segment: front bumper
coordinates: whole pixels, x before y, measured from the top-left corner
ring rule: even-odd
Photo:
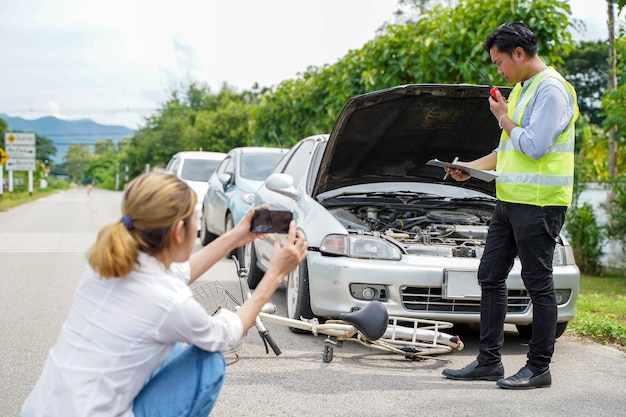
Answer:
[[[376,298],[384,303],[390,315],[448,321],[459,323],[479,323],[480,290],[475,276],[480,259],[404,255],[400,261],[384,261],[325,256],[318,252],[309,251],[308,259],[311,310],[319,317],[335,317],[355,306],[363,306],[369,301],[362,296],[362,289],[369,288]],[[558,306],[558,322],[570,321],[574,316],[575,305],[578,294],[580,272],[575,265],[554,267],[555,288],[560,299]],[[521,267],[517,261],[507,280],[509,295],[506,323],[525,325],[532,323],[532,304],[520,276]]]

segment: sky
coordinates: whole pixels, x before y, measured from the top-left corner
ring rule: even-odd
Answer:
[[[30,119],[51,116],[72,120],[88,118],[102,124],[126,126],[135,129],[144,125],[145,120],[166,102],[172,91],[180,90],[189,80],[206,83],[216,93],[224,83],[241,90],[249,89],[256,83],[262,87],[269,87],[296,77],[310,66],[318,67],[336,62],[350,50],[358,49],[376,36],[376,31],[385,21],[393,21],[393,11],[397,9],[397,0],[178,0],[174,1],[136,0],[0,0],[2,62],[0,66],[0,113]],[[573,34],[576,40],[607,39],[605,0],[571,0],[572,15],[587,25],[585,34]]]

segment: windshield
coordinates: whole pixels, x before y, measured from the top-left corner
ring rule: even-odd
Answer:
[[[250,180],[262,181],[266,179],[280,160],[284,155],[284,153],[259,153],[257,154],[246,154],[242,155],[241,174],[242,177]]]
[[[209,177],[215,170],[221,161],[216,160],[192,159],[188,159],[184,161],[184,162],[181,174],[181,179],[191,181],[208,181]]]

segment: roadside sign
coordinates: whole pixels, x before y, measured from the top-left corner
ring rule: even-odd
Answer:
[[[11,158],[30,159],[35,159],[36,149],[34,145],[6,145],[6,152]]]
[[[5,132],[5,145],[29,145],[36,146],[36,140],[35,133],[21,132]]]
[[[0,148],[0,166],[4,165],[5,162],[9,159],[9,155],[5,152],[3,148]]]
[[[5,135],[5,151],[8,155],[8,159],[5,163],[6,171],[34,171],[36,166],[36,140],[35,133],[19,132],[7,132]]]
[[[14,159],[10,158],[5,164],[6,171],[35,171],[36,166],[35,161],[36,160]]]

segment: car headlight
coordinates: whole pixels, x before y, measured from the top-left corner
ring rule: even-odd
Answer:
[[[333,234],[325,237],[320,246],[320,251],[324,254],[343,256],[365,259],[392,260],[401,260],[402,254],[398,247],[380,238],[362,235],[337,235]]]
[[[572,247],[568,245],[562,246],[556,246],[553,261],[553,266],[562,266],[573,265],[575,264],[575,260],[573,252]]]

